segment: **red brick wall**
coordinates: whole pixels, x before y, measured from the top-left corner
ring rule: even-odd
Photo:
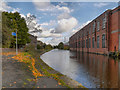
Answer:
[[[104,54],[104,53],[107,54],[109,53],[107,52],[113,52],[115,48],[116,45],[116,50],[118,50],[119,42],[118,37],[118,33],[120,33],[120,32],[117,32],[115,31],[120,29],[120,12],[119,10],[119,15],[118,12],[114,12],[119,9],[117,8],[120,8],[120,7],[115,8],[117,9],[112,10],[108,10],[95,19],[87,25],[81,29],[81,30],[76,33],[71,37],[69,43],[70,41],[70,46],[71,44],[75,46],[70,48],[72,50],[81,51],[88,52],[92,52]],[[86,39],[89,38],[91,39],[91,48],[86,48]],[[79,46],[79,44],[78,44],[80,40],[82,43],[82,39],[85,40],[85,48],[78,48]],[[103,18],[106,16],[106,28],[104,29],[102,29],[102,26]],[[102,48],[102,35],[105,34],[105,48]],[[93,23],[96,22],[96,30],[95,28],[96,32],[94,33],[92,33],[93,29]],[[101,22],[100,23],[100,29],[101,30],[97,31],[97,21]],[[91,34],[87,36],[86,34],[89,29],[90,25],[91,27]],[[92,37],[95,37],[94,46],[94,48],[92,48]],[[99,48],[97,48],[97,37],[99,34]],[[77,47],[76,49],[75,44],[77,41]],[[82,35],[84,35],[83,39],[82,36]],[[107,14],[107,17],[106,15],[104,14]],[[80,35],[81,37],[78,36]],[[78,37],[80,38],[77,38]]]
[[[120,7],[117,8],[111,11],[113,12],[111,12],[112,14],[110,17],[110,37],[109,46],[109,50],[110,52],[114,52],[115,50],[115,46],[116,48],[117,52],[118,51],[119,45],[118,33],[119,27],[118,29],[119,24],[118,26],[118,19],[119,21],[118,17],[119,13],[118,15],[118,11],[116,12],[117,9],[120,8]],[[119,17],[120,17],[120,16],[119,16]]]

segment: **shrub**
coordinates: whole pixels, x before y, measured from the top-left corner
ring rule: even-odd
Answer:
[[[38,43],[37,45],[37,49],[40,49],[41,47]]]

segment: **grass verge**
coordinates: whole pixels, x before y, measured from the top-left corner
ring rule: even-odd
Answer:
[[[86,88],[80,84],[75,86],[70,84],[71,83],[65,83],[67,82],[63,79],[60,78],[64,77],[68,77],[56,71],[50,67],[45,63],[43,61],[40,57],[40,55],[41,55],[46,52],[50,51],[51,49],[44,50],[46,49],[39,50],[35,50],[34,48],[27,48],[28,53],[33,57],[34,57],[35,61],[35,66],[39,72],[40,72],[44,75],[50,77],[51,77],[58,81],[58,84],[64,86],[68,88]]]

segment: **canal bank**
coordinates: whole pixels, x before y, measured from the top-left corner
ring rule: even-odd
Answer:
[[[107,56],[116,60],[119,60],[120,58],[120,51],[110,52],[107,54],[99,52],[87,52],[75,50],[69,50],[71,51],[79,53],[86,53],[91,54],[95,55],[93,54],[98,55],[102,55]]]
[[[94,54],[84,53],[70,51],[66,50],[61,50],[55,49],[46,53],[41,56],[42,60],[49,65],[49,66],[65,75],[66,75],[71,78],[82,84],[84,86],[88,88],[118,88],[119,86],[119,80],[120,76],[119,72],[120,61],[116,60],[112,59],[114,58],[110,58],[107,56]]]
[[[10,49],[4,49],[2,53],[2,57],[3,75],[3,83],[2,87],[5,88],[83,88],[83,86],[79,83],[56,71],[43,62],[42,59],[39,58],[39,56],[48,51],[50,50],[44,50],[40,51],[34,50],[27,50],[27,52],[22,51],[21,50],[17,56],[16,55],[15,50]]]
[[[33,56],[35,59],[36,65],[35,66],[41,73],[42,74],[50,78],[51,78],[55,79],[58,83],[60,85],[67,88],[85,88],[82,84],[70,78],[65,75],[64,75],[61,73],[55,70],[45,63],[40,57],[42,55],[46,53],[47,52],[52,51],[50,50],[43,50],[42,52],[38,50],[31,50],[29,52],[32,56],[33,54]],[[32,52],[34,51],[34,53]]]

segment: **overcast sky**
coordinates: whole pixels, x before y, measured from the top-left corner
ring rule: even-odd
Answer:
[[[5,11],[9,11],[13,12],[18,11],[23,17],[27,15],[28,14],[35,15],[36,17],[36,22],[41,25],[42,33],[37,34],[38,38],[37,39],[42,41],[48,44],[51,43],[49,44],[55,45],[62,41],[68,41],[69,37],[75,33],[80,28],[81,28],[95,18],[101,14],[108,9],[112,9],[118,6],[118,3],[116,2],[35,2],[32,0],[33,2],[11,2],[3,3],[3,8]]]

